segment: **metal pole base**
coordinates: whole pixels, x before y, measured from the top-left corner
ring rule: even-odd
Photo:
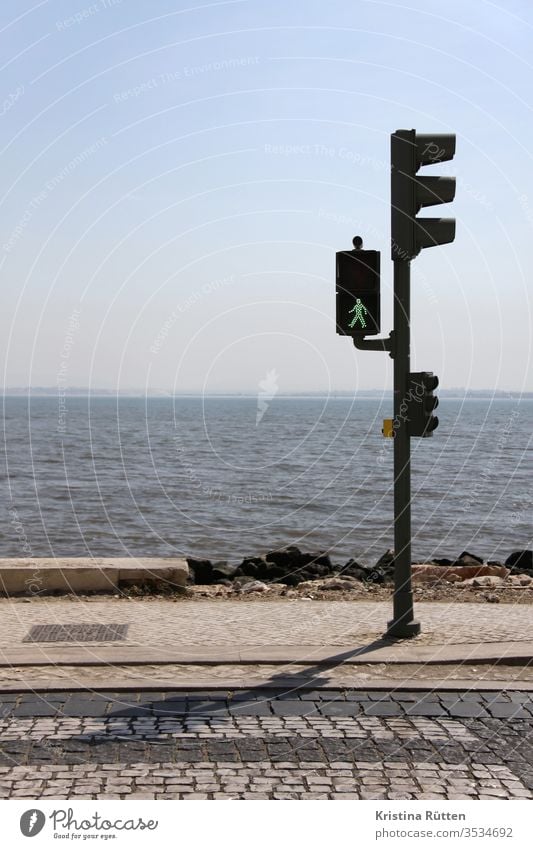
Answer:
[[[411,638],[415,637],[420,634],[421,630],[420,622],[416,620],[405,621],[397,620],[392,620],[388,622],[388,628],[385,637],[394,639]]]

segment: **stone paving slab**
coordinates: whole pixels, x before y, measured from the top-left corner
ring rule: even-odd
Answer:
[[[71,798],[344,799],[533,799],[533,693],[449,692],[346,691],[340,689],[327,691],[242,691],[224,694],[209,692],[151,693],[133,691],[126,694],[112,691],[92,694],[13,694],[0,697],[0,798]],[[433,708],[433,716],[422,716],[417,709]]]
[[[326,706],[328,716],[374,716],[378,707],[394,709],[395,715],[416,716],[427,715],[452,718],[463,717],[478,718],[480,714],[484,717],[533,720],[533,692],[523,693],[519,699],[501,691],[492,692],[452,691],[448,693],[404,690],[373,691],[342,689],[313,691],[311,695],[294,687],[289,689],[265,690],[255,688],[234,693],[219,693],[214,696],[208,692],[197,692],[192,695],[183,690],[150,694],[130,691],[120,694],[112,692],[80,693],[20,693],[15,697],[0,695],[0,722],[19,716],[52,716],[58,719],[71,716],[95,716],[107,718],[116,716],[118,711],[130,710],[130,716],[171,714],[178,715],[199,714],[203,716],[218,715],[238,710],[250,716],[259,716],[258,709],[263,710],[266,717],[321,715]],[[49,727],[46,721],[42,727]]]

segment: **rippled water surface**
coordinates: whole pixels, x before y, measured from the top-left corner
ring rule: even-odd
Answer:
[[[381,437],[381,419],[390,414],[390,402],[370,399],[273,399],[260,411],[255,398],[162,399],[68,398],[64,432],[59,426],[57,398],[4,398],[3,519],[0,550],[3,556],[99,555],[192,555],[231,560],[295,542],[306,550],[329,549],[339,563],[351,555],[368,563],[392,545],[392,441]],[[532,477],[533,400],[453,400],[441,399],[439,428],[433,438],[413,441],[413,558],[455,555],[466,548],[490,559],[505,558],[512,550],[531,547],[533,510]]]

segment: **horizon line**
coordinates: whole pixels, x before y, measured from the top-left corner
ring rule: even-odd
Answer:
[[[111,396],[166,397],[257,397],[259,390],[255,389],[231,390],[222,390],[206,392],[196,389],[172,391],[164,389],[152,389],[147,391],[134,387],[122,389],[110,389],[103,387],[92,387],[74,386],[69,388],[44,386],[30,386],[26,387],[14,386],[3,389],[0,393],[5,397],[11,394],[18,395],[36,393],[50,397],[63,396],[73,394],[88,396],[95,395]],[[301,391],[296,389],[276,392],[274,397],[323,397],[369,395],[384,395],[392,393],[392,388],[370,388],[368,389],[344,389],[330,390],[322,389]],[[477,394],[508,396],[524,396],[533,395],[533,390],[453,387],[439,387],[437,393]]]

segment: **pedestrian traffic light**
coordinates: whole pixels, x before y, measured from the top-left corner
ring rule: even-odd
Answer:
[[[336,252],[336,313],[337,333],[341,335],[356,336],[377,335],[380,331],[380,251],[355,249],[350,251]],[[353,244],[358,244],[356,238]]]
[[[438,405],[438,398],[432,394],[439,384],[437,376],[430,372],[409,373],[409,387],[407,401],[408,432],[410,437],[427,437],[432,436],[439,423],[438,417],[434,416],[433,412]]]
[[[422,207],[451,202],[455,195],[455,177],[417,176],[417,172],[420,167],[454,159],[456,140],[455,134],[419,134],[414,130],[397,130],[391,137],[391,247],[393,260],[410,260],[418,255],[421,249],[452,242],[455,237],[455,218],[416,218]]]

